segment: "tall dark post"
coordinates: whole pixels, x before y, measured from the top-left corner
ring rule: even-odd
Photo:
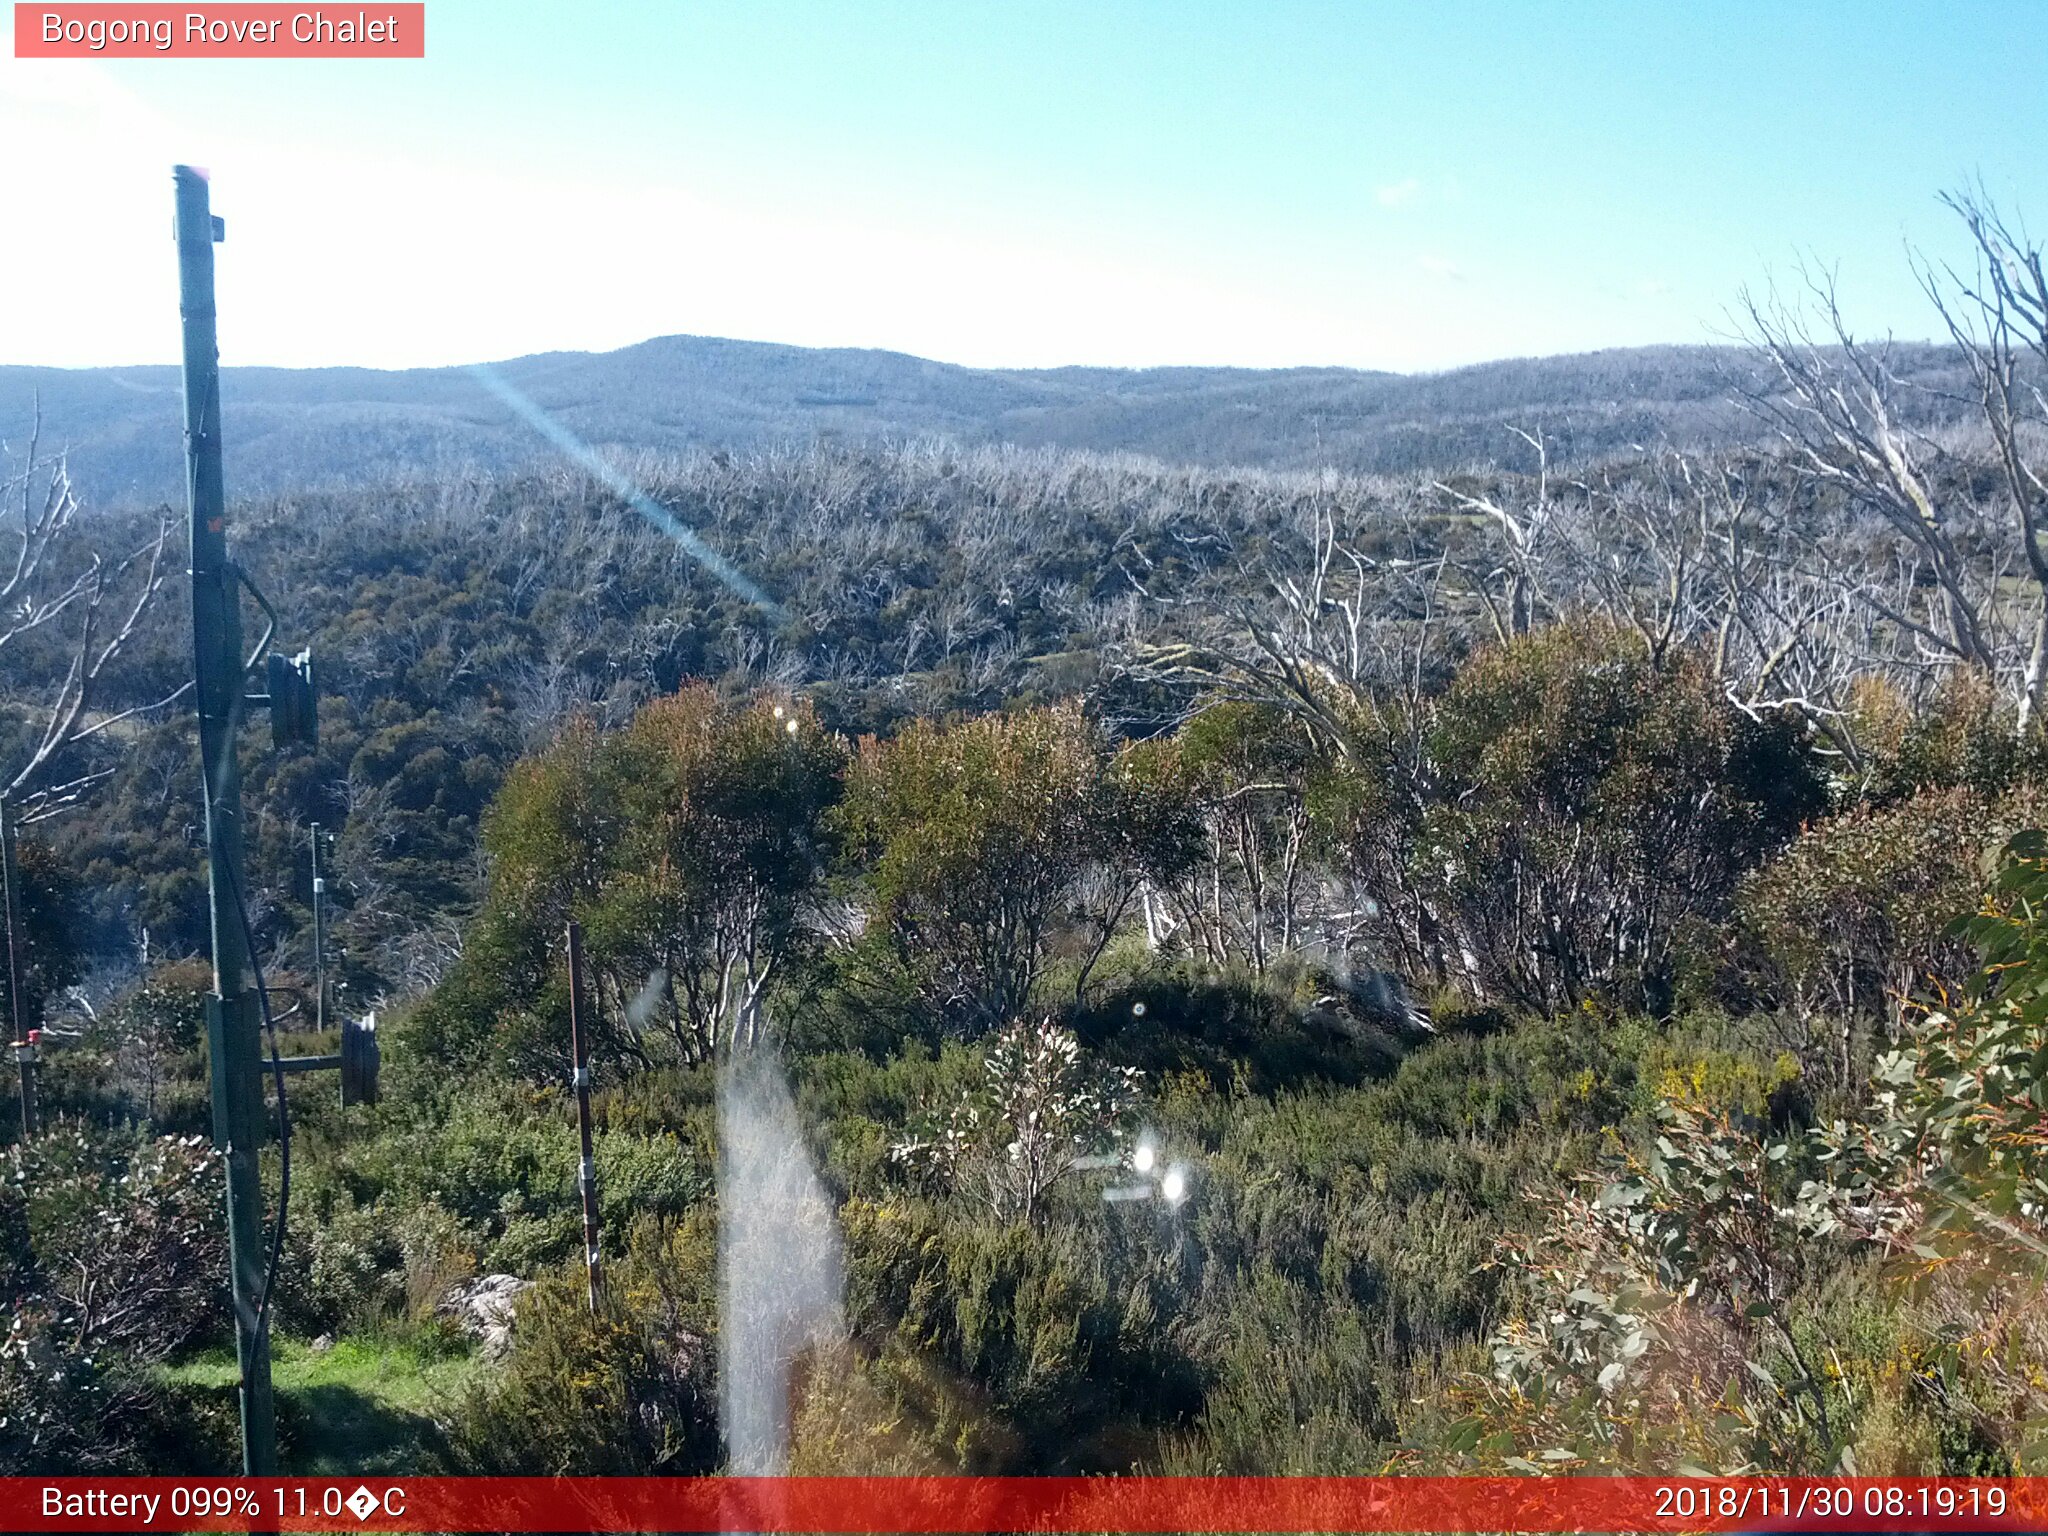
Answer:
[[[567,924],[567,946],[570,986],[570,1020],[573,1072],[572,1081],[576,1097],[581,1149],[579,1180],[584,1223],[585,1251],[590,1309],[595,1313],[600,1305],[599,1225],[590,1102],[591,1077],[582,1014],[582,957],[580,924],[572,920]]]
[[[23,971],[26,944],[22,933],[15,828],[11,800],[0,794],[0,926],[4,926],[5,957],[9,981],[9,1018],[13,1053],[18,1066],[23,1140],[33,1140],[37,1130],[35,1075],[36,1048],[30,1036],[31,1025],[27,1015]]]
[[[321,827],[317,822],[310,825],[312,889],[313,957],[315,995],[315,1029],[323,1032],[327,1027],[327,990],[325,972],[326,931],[325,926],[325,884],[321,869]]]
[[[245,687],[237,571],[229,558],[225,530],[213,246],[223,232],[211,213],[207,176],[195,167],[174,168],[179,266],[195,671],[209,865],[215,992],[208,1001],[214,1140],[225,1155],[232,1297],[238,1352],[244,1471],[251,1476],[275,1472],[275,1434],[268,1338],[260,1312],[266,1253],[258,1157],[263,1131],[259,1006],[249,982],[250,958],[244,936],[242,788],[235,748]]]

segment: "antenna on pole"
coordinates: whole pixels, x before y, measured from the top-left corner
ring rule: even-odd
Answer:
[[[321,871],[321,826],[318,822],[310,824],[311,866],[311,883],[313,934],[314,1007],[316,1031],[324,1033],[327,1027],[327,990],[325,974],[325,881]]]
[[[582,1015],[582,937],[580,924],[572,919],[567,925],[566,939],[570,989],[569,1007],[572,1054],[572,1084],[576,1099],[581,1151],[579,1181],[583,1218],[589,1306],[593,1313],[598,1312],[602,1290],[599,1253],[599,1221],[590,1102],[591,1077],[587,1041]]]

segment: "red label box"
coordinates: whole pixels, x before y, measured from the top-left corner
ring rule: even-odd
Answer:
[[[631,1532],[962,1536],[1016,1532],[1277,1536],[1281,1533],[1616,1533],[1681,1536],[1697,1533],[1990,1533],[2048,1530],[2048,1479],[1509,1477],[1109,1477],[477,1478],[379,1476],[361,1479],[0,1478],[0,1527],[13,1532]]]
[[[14,51],[16,58],[424,58],[425,4],[370,2],[356,6],[258,3],[193,4],[47,3],[19,0],[14,6]]]

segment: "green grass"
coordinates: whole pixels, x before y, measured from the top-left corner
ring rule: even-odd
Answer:
[[[278,1338],[273,1348],[273,1381],[278,1407],[281,1458],[288,1473],[316,1476],[375,1471],[431,1472],[440,1469],[440,1437],[435,1420],[466,1388],[480,1368],[475,1355],[424,1350],[404,1342],[374,1337],[340,1339],[329,1349],[317,1352],[301,1341]],[[233,1394],[239,1377],[233,1349],[217,1347],[165,1368],[167,1380],[192,1389]]]

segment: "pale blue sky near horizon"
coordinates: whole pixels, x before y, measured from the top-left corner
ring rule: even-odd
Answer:
[[[613,346],[677,331],[819,346],[875,346],[980,366],[1219,364],[1431,369],[1508,356],[1717,338],[1737,293],[1807,258],[1838,265],[1846,310],[1859,329],[1926,337],[1934,328],[1905,249],[1963,255],[1937,192],[1975,175],[2008,207],[2048,221],[2048,2],[1829,4],[1301,0],[902,0],[609,0],[603,4],[428,0],[424,61],[0,61],[0,141],[26,134],[35,152],[0,169],[0,197],[37,235],[0,245],[0,362],[95,366],[175,358],[167,165],[176,158],[209,164],[231,236],[221,255],[223,355],[227,362],[409,366]]]

